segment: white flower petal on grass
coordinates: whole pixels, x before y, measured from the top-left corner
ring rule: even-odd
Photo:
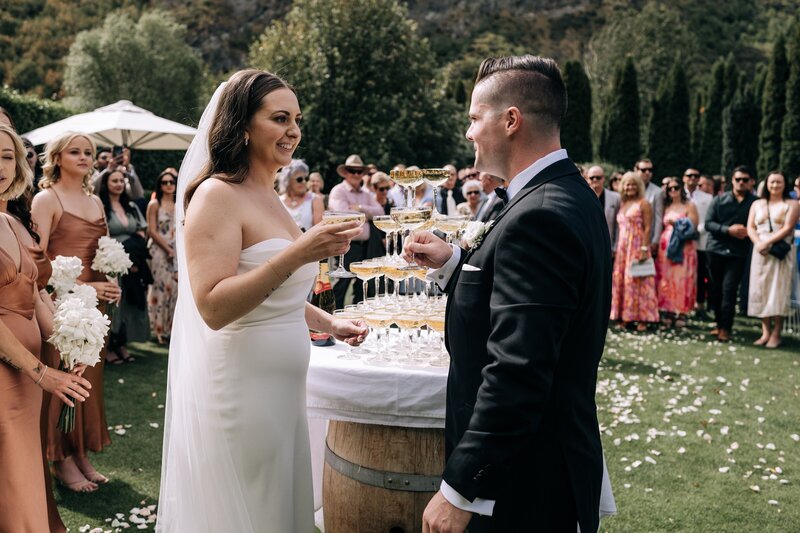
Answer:
[[[720,473],[726,473],[731,469],[728,467],[721,467],[718,469]]]
[[[800,442],[800,435],[796,434],[789,435],[792,440],[796,442]]]
[[[760,492],[760,487],[757,485],[752,485],[749,487],[751,491],[758,493]]]
[[[768,499],[768,504],[771,505],[775,506],[779,505],[779,502],[776,500],[770,499],[769,501]]]
[[[157,423],[151,423],[149,424],[151,428],[158,428],[159,426],[159,424]]]

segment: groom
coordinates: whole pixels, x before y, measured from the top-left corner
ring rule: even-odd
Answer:
[[[508,203],[479,241],[469,251],[450,246],[428,232],[415,233],[405,247],[427,266],[438,269],[430,277],[449,293],[446,338],[451,360],[447,394],[446,434],[446,462],[441,490],[433,498],[423,514],[423,532],[498,532],[574,532],[593,533],[598,530],[602,469],[602,452],[594,397],[598,364],[603,349],[610,308],[611,265],[609,235],[601,205],[560,145],[560,123],[566,109],[566,90],[559,70],[553,60],[528,55],[485,60],[479,69],[469,111],[470,126],[466,136],[474,145],[477,169],[499,177],[507,183]]]

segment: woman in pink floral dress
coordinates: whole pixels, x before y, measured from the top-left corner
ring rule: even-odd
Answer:
[[[618,238],[612,280],[612,289],[611,320],[621,321],[623,326],[636,321],[638,331],[646,331],[648,322],[658,322],[658,316],[655,281],[655,276],[631,277],[630,268],[633,263],[647,259],[649,255],[648,238],[652,224],[652,208],[644,196],[644,184],[637,172],[628,172],[623,175],[620,186],[622,201],[617,217],[618,229]]]
[[[171,332],[173,315],[177,299],[177,272],[174,249],[175,239],[175,195],[177,180],[177,172],[173,169],[167,169],[160,174],[156,181],[155,198],[148,204],[147,213],[148,232],[151,239],[149,250],[151,256],[150,267],[154,281],[149,287],[147,299],[150,325],[159,344],[165,344]]]
[[[694,204],[689,200],[683,185],[675,178],[667,178],[665,182],[666,194],[664,203],[663,232],[660,238],[656,263],[657,277],[658,307],[664,315],[662,319],[663,326],[670,326],[674,323],[678,327],[684,327],[686,323],[686,314],[693,310],[696,304],[696,283],[698,264],[696,240],[692,239],[684,240],[682,247],[682,262],[675,262],[668,257],[667,251],[677,220],[689,219],[696,231],[698,224],[698,213]]]

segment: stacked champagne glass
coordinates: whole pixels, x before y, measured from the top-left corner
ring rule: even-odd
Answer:
[[[364,320],[372,332],[362,347],[351,349],[340,357],[348,359],[362,359],[375,365],[448,366],[449,358],[444,348],[444,320],[446,296],[440,295],[435,285],[427,280],[428,268],[417,264],[414,260],[407,262],[401,257],[400,233],[435,229],[445,235],[448,242],[452,242],[457,234],[464,229],[469,219],[463,216],[443,216],[430,207],[397,207],[391,209],[390,215],[373,217],[375,227],[387,234],[386,256],[349,264],[350,272],[363,283],[363,295],[368,295],[368,281],[375,280],[376,296],[336,312],[342,318]],[[400,177],[397,182],[412,190],[431,175],[431,185],[438,186],[446,177],[446,171],[439,169],[429,169],[422,171],[403,171],[402,177],[395,171],[392,178]],[[393,285],[393,290],[389,291],[389,280]],[[411,176],[420,182],[410,181]]]

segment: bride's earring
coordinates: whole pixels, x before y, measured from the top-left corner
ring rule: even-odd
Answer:
[[[248,146],[249,142],[249,136],[245,136],[244,142],[245,146]]]

